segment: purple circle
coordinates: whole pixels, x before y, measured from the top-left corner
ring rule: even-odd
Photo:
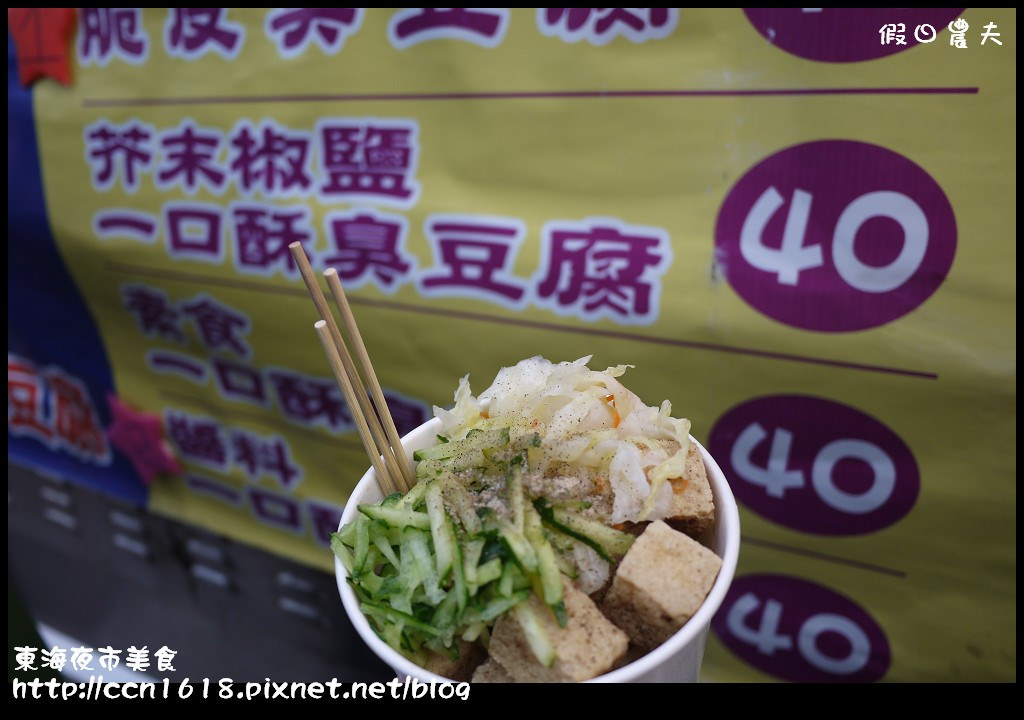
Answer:
[[[791,529],[823,535],[859,535],[879,531],[901,520],[914,506],[920,490],[920,474],[915,458],[906,444],[889,428],[869,415],[839,403],[811,396],[764,396],[737,405],[721,416],[710,431],[708,449],[729,479],[737,500],[763,517]]]
[[[751,307],[786,325],[819,332],[848,332],[880,326],[913,311],[939,288],[950,270],[956,250],[957,230],[953,210],[941,187],[922,168],[901,155],[880,146],[849,140],[823,140],[792,146],[766,158],[749,170],[731,189],[720,208],[715,235],[715,261],[730,285]]]
[[[824,62],[856,62],[882,58],[921,44],[915,37],[915,29],[924,24],[932,26],[934,33],[923,30],[920,36],[924,42],[934,42],[938,34],[947,29],[948,24],[963,12],[963,8],[828,8],[813,9],[792,8],[747,8],[743,10],[752,26],[770,43],[791,54],[805,59]],[[901,44],[894,38],[883,44],[882,28],[894,23],[906,44]]]
[[[712,620],[712,628],[724,645],[747,663],[762,671],[783,679],[796,682],[872,682],[884,677],[891,664],[890,644],[880,626],[865,610],[849,598],[813,582],[785,575],[758,574],[739,577],[735,579],[720,609]]]

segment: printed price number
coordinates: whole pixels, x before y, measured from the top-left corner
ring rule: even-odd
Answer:
[[[879,326],[911,312],[935,292],[949,272],[956,250],[956,225],[951,206],[938,184],[922,169],[903,156],[878,146],[852,141],[831,140],[807,143],[782,150],[754,166],[733,186],[722,205],[716,228],[716,259],[730,285],[749,304],[767,316],[795,327],[822,332],[845,332]]]
[[[811,473],[813,489],[821,500],[838,511],[853,514],[865,514],[878,509],[890,499],[895,488],[896,474],[895,464],[885,451],[873,443],[849,438],[845,438],[828,443],[815,456]],[[805,473],[799,470],[787,470],[793,434],[783,427],[776,428],[773,435],[767,467],[763,468],[752,462],[751,457],[754,450],[768,434],[761,424],[755,422],[747,427],[734,444],[730,460],[743,479],[753,484],[762,486],[771,497],[784,498],[787,489],[806,487]],[[867,491],[861,493],[845,492],[834,480],[834,469],[839,461],[848,458],[861,460],[871,468],[873,478]]]
[[[899,192],[877,191],[859,195],[841,211],[832,233],[831,258],[838,275],[850,287],[865,293],[886,293],[901,287],[912,278],[924,260],[929,238],[929,225],[925,213],[913,199]],[[775,248],[765,243],[765,231],[769,222],[786,202],[774,184],[763,192],[747,215],[741,232],[740,247],[743,258],[752,266],[775,276],[778,284],[798,286],[801,272],[825,265],[825,260],[821,245],[807,244],[807,227],[814,195],[801,189],[795,189],[790,200],[780,247]],[[877,267],[860,260],[854,250],[854,243],[861,228],[872,218],[889,218],[899,225],[903,234],[902,248],[892,261]]]
[[[777,575],[744,576],[736,581],[713,624],[716,632],[728,647],[747,662],[768,673],[793,681],[876,681],[886,673],[891,660],[889,644],[880,627],[866,612],[850,599],[815,583],[792,577]]]
[[[899,520],[914,506],[919,490],[919,470],[911,452],[898,436],[877,420],[857,410],[829,400],[807,396],[772,396],[750,400],[726,412],[713,427],[709,443],[711,453],[721,461],[728,476],[743,482],[733,483],[738,499],[762,515],[793,529],[832,535],[860,534],[879,530]]]

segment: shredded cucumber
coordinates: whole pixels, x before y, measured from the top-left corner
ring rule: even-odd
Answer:
[[[563,601],[563,583],[553,547],[545,538],[540,516],[532,505],[525,505],[525,533],[536,553],[538,574],[534,581],[535,592],[553,611],[560,626],[564,627],[567,623],[567,617]]]
[[[445,440],[416,453],[418,482],[405,496],[392,495],[376,505],[360,505],[357,517],[332,536],[331,546],[349,573],[349,581],[374,629],[392,647],[415,661],[423,661],[429,651],[457,657],[457,640],[488,642],[492,625],[504,614],[514,612],[535,655],[548,667],[554,660],[554,647],[537,608],[525,604],[532,594],[542,601],[560,625],[566,625],[562,575],[575,575],[571,537],[583,540],[605,556],[622,555],[632,538],[584,517],[569,508],[551,506],[546,500],[531,498],[523,480],[533,451],[541,444],[538,433],[519,434],[511,443],[509,426],[486,422],[459,440]],[[507,511],[481,506],[477,494],[484,490],[503,495]]]
[[[413,456],[414,461],[423,461],[453,458],[488,448],[503,447],[509,443],[509,427],[507,426],[497,427],[484,431],[475,432],[471,431],[465,439],[440,444],[424,449],[416,451]]]
[[[499,617],[530,597],[531,576],[538,574],[537,552],[532,543],[505,521],[474,507],[472,495],[451,474],[442,479],[421,481],[405,498],[389,497],[379,505],[361,505],[358,517],[332,536],[332,547],[350,574],[349,579],[373,628],[390,646],[413,660],[422,661],[427,650],[457,656],[457,639],[487,642],[490,627]],[[520,570],[520,563],[529,569],[529,575]],[[507,539],[502,531],[511,531]]]
[[[512,610],[516,615],[528,643],[537,660],[545,667],[552,667],[556,658],[556,654],[554,646],[539,617],[529,603],[522,603],[515,606]]]
[[[426,513],[413,511],[401,508],[376,506],[372,505],[359,505],[358,510],[370,519],[382,520],[390,526],[401,529],[406,526],[423,529],[430,529],[430,518]]]
[[[564,508],[554,507],[545,498],[537,498],[533,503],[545,523],[563,534],[573,537],[590,546],[605,560],[612,561],[625,555],[636,538],[632,535],[612,528],[600,522]]]
[[[436,483],[430,483],[426,493],[426,505],[433,542],[434,555],[436,559],[437,572],[439,579],[443,581],[451,569],[456,552],[456,543],[454,533],[445,510],[440,486]]]
[[[493,558],[492,560],[477,566],[475,570],[476,574],[475,582],[478,587],[485,585],[501,577],[502,571],[502,564],[500,558]]]

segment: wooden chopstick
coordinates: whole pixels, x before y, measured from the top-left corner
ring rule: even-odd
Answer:
[[[345,399],[348,404],[354,419],[360,414],[370,430],[370,441],[369,445],[364,441],[366,452],[374,457],[383,456],[390,484],[398,490],[405,491],[401,476],[402,471],[389,447],[387,440],[359,377],[347,348],[344,343],[339,329],[330,311],[327,301],[300,243],[296,242],[289,245],[290,249],[321,319],[325,321],[333,344],[337,351],[343,373],[349,379],[352,395],[345,394]],[[342,385],[343,394],[346,388]]]
[[[321,319],[325,324],[325,331],[335,352],[331,353],[325,348],[335,374],[335,378],[341,388],[358,430],[362,424],[366,426],[367,435],[360,434],[365,449],[382,483],[381,487],[385,494],[396,491],[407,492],[410,486],[405,480],[402,467],[398,462],[363,386],[353,362],[307,257],[301,243],[293,242],[289,247]],[[377,462],[383,456],[383,469],[378,469]],[[335,369],[333,355],[337,356],[338,365]],[[386,492],[385,485],[395,489]],[[403,450],[401,455],[407,461]]]
[[[355,354],[364,379],[369,387],[382,425],[399,464],[403,480],[408,489],[416,484],[415,475],[410,461],[404,450],[392,417],[353,315],[339,277],[335,268],[329,268],[323,272],[334,298],[347,335],[355,350]]]
[[[373,441],[366,419],[362,413],[355,410],[356,405],[351,400],[355,394],[352,384],[343,366],[340,354],[327,327],[328,323],[323,320],[318,320],[314,325],[329,361],[336,380],[342,388],[344,394],[353,409],[353,418],[367,454],[375,471],[379,486],[385,497],[394,493],[397,489]]]

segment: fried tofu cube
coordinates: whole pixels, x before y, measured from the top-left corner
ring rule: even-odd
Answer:
[[[510,674],[494,658],[490,658],[476,669],[473,674],[471,682],[475,683],[511,683],[515,681]]]
[[[713,524],[715,510],[712,491],[707,476],[702,456],[696,444],[691,442],[686,456],[684,477],[671,480],[673,492],[671,508],[666,521],[671,527],[694,538],[698,537]]]
[[[486,653],[478,643],[459,640],[457,643],[458,657],[454,658],[447,655],[431,652],[422,666],[427,670],[443,677],[458,681],[467,681],[473,675],[474,671],[486,658]]]
[[[713,525],[715,509],[713,495],[700,451],[695,444],[690,443],[686,458],[682,477],[671,479],[672,499],[668,515],[664,521],[675,529],[696,539]],[[622,530],[638,536],[647,528],[647,522],[623,522]]]
[[[671,528],[665,522],[656,521],[651,523],[632,545],[620,564],[602,605],[603,613],[638,646],[649,649],[660,645],[681,628],[698,609],[710,590],[722,565],[721,559],[713,552],[686,535]]]
[[[528,600],[551,640],[555,653],[555,660],[551,667],[545,667],[539,662],[529,644],[526,633],[514,613],[504,614],[494,626],[489,648],[490,654],[516,682],[577,682],[593,678],[612,669],[628,648],[628,637],[604,617],[591,599],[570,581],[563,577],[565,606],[569,618],[566,627],[560,627],[550,609],[534,595]]]

